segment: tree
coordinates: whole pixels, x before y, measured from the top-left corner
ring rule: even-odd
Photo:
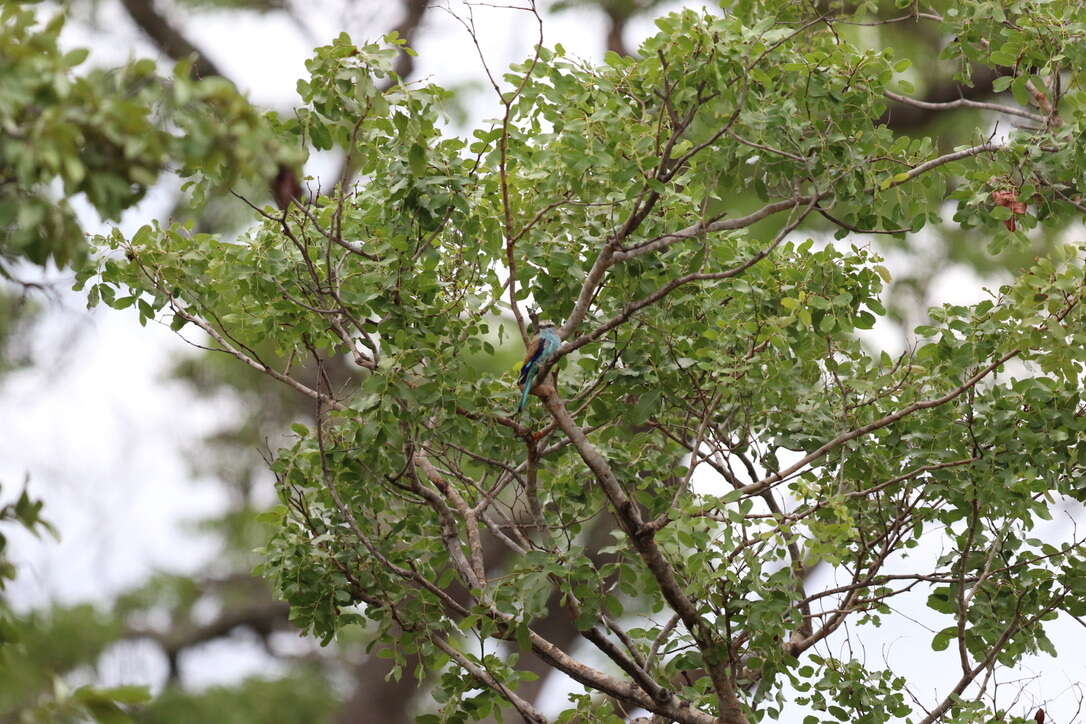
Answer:
[[[571,708],[580,719],[612,719],[614,704],[685,722],[748,722],[803,706],[837,720],[980,721],[1006,715],[983,698],[991,669],[1052,646],[1043,625],[1060,612],[1081,617],[1085,576],[1080,541],[1040,541],[1031,532],[1059,501],[1081,497],[1082,250],[1059,244],[1058,234],[1081,212],[1083,11],[1074,3],[973,4],[879,19],[873,4],[837,11],[769,1],[735,3],[724,16],[689,11],[665,17],[634,59],[612,54],[599,69],[542,47],[495,84],[499,119],[468,142],[441,132],[442,89],[394,82],[395,49],[341,39],[316,51],[296,116],[275,123],[296,148],[343,149],[359,177],[279,212],[253,204],[254,228],[238,243],[152,223],[127,240],[117,232],[97,242],[108,252],[83,274],[93,299],[204,332],[218,349],[313,401],[316,423],[273,461],[283,505],[269,516],[278,527],[261,564],[298,624],[326,642],[360,624],[378,633],[395,663],[439,673],[440,719],[480,718],[509,705],[532,722],[545,718],[520,690],[534,659],[587,687]],[[948,217],[988,253],[1018,256],[1040,237],[1048,246],[986,302],[933,308],[913,347],[898,359],[868,349],[856,335],[884,314],[879,295],[889,275],[869,249],[791,239],[795,231],[835,229],[839,240],[878,233],[907,238]],[[931,645],[956,649],[962,674],[935,700],[911,701],[903,678],[818,649],[851,621],[869,625],[894,615],[890,602],[916,592],[946,621]],[[909,64],[886,47],[864,48],[860,23],[930,23],[966,85],[975,65],[988,66],[993,91],[1014,96],[997,104],[961,98],[926,107],[902,81]],[[522,418],[510,415],[518,395],[512,376],[475,365],[510,333],[527,342],[532,308],[558,325],[564,342]],[[949,151],[880,124],[890,101],[941,113],[965,106],[1025,123],[1000,139],[978,124],[969,143]],[[576,657],[539,630],[538,622],[554,609],[606,661]],[[920,546],[921,536],[942,538],[943,555],[890,575],[886,564]],[[365,373],[361,385],[338,388],[320,370],[346,355]],[[817,568],[832,568],[846,583],[820,586]],[[319,370],[312,381],[294,373],[303,361]],[[601,528],[611,545],[588,544]]]
[[[124,3],[130,15],[176,66],[173,78],[160,76],[152,60],[139,60],[118,68],[84,69],[87,49],[62,50],[59,37],[66,18],[17,4],[4,8],[0,45],[5,89],[0,109],[11,143],[0,148],[4,181],[0,201],[5,226],[0,241],[0,275],[22,289],[0,289],[0,372],[33,362],[19,347],[36,332],[31,313],[39,310],[37,295],[53,286],[49,281],[28,281],[51,261],[61,268],[84,255],[87,214],[78,219],[68,199],[81,195],[102,217],[115,220],[143,197],[150,185],[177,173],[186,177],[193,159],[221,170],[220,182],[189,184],[170,216],[195,219],[200,228],[228,232],[237,221],[215,197],[233,182],[248,193],[290,176],[290,165],[301,159],[275,141],[273,127],[252,125],[260,113],[220,75],[219,69],[160,14],[151,2]],[[354,716],[352,702],[342,703],[330,680],[341,683],[355,660],[330,651],[320,658],[276,651],[269,636],[290,628],[284,604],[273,599],[265,583],[248,575],[253,565],[251,550],[266,539],[251,496],[256,445],[299,414],[295,402],[274,405],[269,391],[257,389],[249,399],[259,401],[261,423],[221,432],[208,448],[232,448],[224,453],[196,455],[204,472],[212,471],[232,486],[231,508],[201,526],[222,536],[224,549],[219,574],[193,577],[162,572],[119,596],[110,607],[53,605],[17,614],[4,608],[5,639],[0,642],[0,719],[81,720],[89,716],[117,721],[131,704],[149,698],[145,687],[71,689],[65,682],[98,678],[97,661],[124,640],[151,642],[164,654],[169,673],[164,693],[140,711],[141,721],[188,721],[195,717],[257,722],[270,720],[315,721]],[[278,665],[273,676],[193,692],[181,678],[180,658],[205,643],[227,637],[242,629],[260,637]],[[253,387],[247,378],[205,363],[192,374],[178,370],[198,388]],[[397,33],[410,39],[427,7],[415,0],[405,0]],[[396,66],[400,74],[410,74],[412,56],[401,52]],[[383,677],[362,665],[359,688]],[[228,3],[260,12],[285,9],[264,4]],[[198,608],[219,610],[213,621],[199,620]]]
[[[59,39],[65,18],[13,4],[5,9],[0,37],[5,92],[1,111],[12,143],[0,149],[5,179],[0,199],[6,225],[0,241],[0,275],[22,289],[0,289],[0,372],[33,362],[20,348],[36,331],[31,312],[39,310],[37,295],[52,288],[52,282],[34,280],[33,264],[63,266],[85,254],[85,234],[68,200],[80,195],[105,218],[115,219],[143,197],[150,185],[179,172],[184,177],[193,158],[220,166],[222,183],[192,186],[178,200],[170,216],[195,219],[200,228],[227,233],[238,220],[216,198],[232,180],[248,193],[289,177],[298,157],[274,141],[273,128],[249,124],[258,112],[224,80],[217,66],[171,24],[152,2],[125,2],[129,15],[176,66],[174,78],[159,76],[152,61],[140,60],[118,68],[86,70],[87,49],[62,49]],[[179,366],[178,374],[202,391],[241,390],[260,411],[258,423],[220,432],[196,458],[201,472],[215,474],[230,487],[231,508],[200,526],[221,536],[224,545],[217,575],[189,576],[164,572],[121,594],[110,607],[52,605],[30,612],[5,614],[5,639],[0,644],[0,719],[81,720],[89,715],[116,721],[130,704],[148,697],[145,687],[104,689],[83,686],[73,691],[64,682],[98,678],[97,662],[125,640],[149,641],[163,654],[169,671],[165,691],[139,713],[144,721],[187,721],[198,718],[261,722],[273,718],[292,721],[357,720],[357,712],[369,710],[369,701],[352,698],[343,683],[351,675],[362,692],[383,681],[384,661],[368,662],[330,650],[318,657],[278,651],[270,637],[290,628],[285,604],[273,599],[265,583],[248,575],[253,565],[251,550],[266,538],[252,495],[258,444],[300,415],[297,402],[270,393],[236,371],[206,363]],[[181,659],[205,643],[229,637],[240,630],[258,635],[277,664],[273,675],[194,692],[182,678]],[[410,39],[427,9],[427,4],[406,0],[396,32]],[[256,13],[286,10],[274,3],[227,3]],[[400,53],[395,67],[400,75],[410,74],[412,55]],[[410,700],[387,685],[389,699],[408,710]],[[217,609],[214,620],[200,620],[199,610]],[[386,705],[381,721],[395,721]],[[139,669],[152,655],[130,663]],[[188,656],[189,668],[203,662]],[[188,72],[208,82],[191,82]],[[79,19],[78,3],[70,11]]]
[[[194,162],[202,167],[201,181],[190,184],[192,208],[201,208],[205,192],[272,174],[278,163],[297,159],[275,140],[274,130],[259,111],[223,80],[192,81],[187,61],[178,65],[173,78],[162,78],[151,60],[134,61],[120,68],[76,74],[88,56],[86,48],[62,52],[59,39],[66,17],[57,15],[45,23],[23,3],[8,3],[0,11],[0,59],[3,81],[0,91],[0,119],[5,131],[0,147],[0,279],[22,287],[17,295],[0,287],[0,375],[30,362],[16,347],[29,332],[35,306],[27,297],[48,285],[18,278],[19,267],[55,265],[60,268],[81,262],[86,253],[86,233],[69,199],[77,195],[104,219],[115,220],[141,200],[149,187],[168,172],[191,177]],[[127,711],[150,698],[145,686],[98,687],[66,684],[65,676],[86,671],[123,632],[122,620],[88,605],[54,606],[44,611],[17,611],[7,600],[3,579],[15,577],[15,564],[6,557],[4,536],[0,534],[0,709],[0,719],[27,721],[130,721]],[[24,491],[14,502],[0,506],[0,523],[14,521],[32,533],[57,532],[41,516],[42,503]]]

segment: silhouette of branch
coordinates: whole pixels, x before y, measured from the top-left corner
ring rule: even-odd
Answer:
[[[194,77],[203,78],[216,76],[225,77],[221,70],[209,57],[178,30],[155,8],[153,0],[121,0],[122,4],[134,22],[154,43],[163,54],[174,60],[180,60],[191,57],[195,58],[192,70]]]
[[[933,85],[923,97],[918,100],[925,104],[936,104],[949,103],[961,100],[975,100],[993,95],[993,83],[999,77],[1008,73],[1005,69],[986,67],[976,67],[972,75],[973,86],[967,86],[957,81],[949,80]],[[892,102],[876,123],[886,125],[894,131],[903,132],[913,131],[925,126],[940,114],[941,109],[899,102]]]

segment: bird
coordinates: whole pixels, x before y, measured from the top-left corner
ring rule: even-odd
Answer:
[[[524,388],[515,414],[519,414],[526,406],[530,392],[534,388],[539,371],[554,355],[562,343],[553,324],[545,323],[540,325],[538,333],[529,344],[520,372],[518,383]]]

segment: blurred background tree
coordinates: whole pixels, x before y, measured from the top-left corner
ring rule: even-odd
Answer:
[[[256,109],[235,88],[252,82],[226,73],[231,55],[261,39],[237,37],[230,45],[209,41],[200,30],[227,17],[246,28],[245,16],[281,19],[311,46],[323,41],[322,30],[330,25],[360,39],[394,32],[410,46],[426,42],[427,32],[448,32],[451,26],[441,9],[423,0],[352,2],[345,0],[75,0],[61,4],[13,3],[3,9],[0,57],[0,235],[0,373],[32,363],[27,342],[61,268],[82,257],[87,227],[118,220],[156,185],[174,193],[168,216],[190,219],[200,230],[222,233],[238,228],[240,203],[224,191],[237,188],[257,204],[268,198],[282,204],[316,182],[326,186],[354,173],[343,159],[299,158],[276,146],[275,134],[261,131]],[[264,582],[250,575],[267,532],[259,517],[273,499],[265,458],[295,422],[308,420],[312,409],[256,373],[219,355],[198,353],[178,360],[171,374],[199,398],[230,398],[247,414],[219,428],[188,454],[194,476],[213,477],[226,493],[227,505],[197,526],[219,542],[215,564],[202,575],[159,574],[115,597],[110,606],[76,605],[7,614],[0,646],[0,720],[133,716],[146,722],[406,722],[427,708],[426,691],[411,674],[390,678],[391,663],[361,641],[341,641],[326,649],[295,640],[286,605],[273,599]],[[889,234],[875,240],[897,265],[887,305],[906,329],[922,319],[932,281],[952,267],[992,279],[1033,255],[1024,251],[991,256],[975,230],[944,225],[919,249]],[[879,3],[873,19],[903,18],[901,22],[854,28],[863,43],[911,48],[913,94],[932,104],[990,97],[1001,72],[938,58],[945,40],[892,3]],[[164,658],[167,675],[149,705],[124,713],[140,697],[127,689],[67,710],[56,702],[69,700],[57,682],[94,683],[96,662],[109,647],[134,641],[153,644],[134,655]],[[158,54],[158,64],[141,61],[86,71],[87,52],[62,43],[60,12],[88,32],[116,33],[103,24],[124,16]],[[630,23],[687,3],[658,0],[558,0],[543,8],[554,13],[590,12],[602,19],[598,48],[625,56],[634,45]],[[207,645],[248,635],[262,644],[269,674],[200,689],[191,686],[187,674]],[[987,111],[965,105],[952,113],[915,105],[892,104],[881,121],[899,133],[935,137],[944,150],[964,142]],[[216,187],[181,188],[195,164],[207,165],[217,166]],[[356,373],[345,359],[327,369],[334,387],[345,383]],[[409,79],[415,71],[413,55],[401,52],[396,72]],[[468,89],[454,100],[462,117],[472,100]],[[518,352],[510,347],[506,356],[484,362],[504,368]],[[541,678],[526,695],[531,699],[545,682]],[[936,11],[951,7],[952,2],[934,2]],[[292,88],[295,78],[281,78],[284,88]]]

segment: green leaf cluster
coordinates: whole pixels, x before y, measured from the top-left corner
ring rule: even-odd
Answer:
[[[191,81],[187,62],[178,64],[171,79],[158,75],[154,61],[138,60],[114,69],[97,68],[78,74],[90,53],[84,48],[63,52],[58,40],[66,18],[62,13],[42,25],[36,12],[19,1],[0,8],[0,57],[4,81],[0,93],[0,125],[5,130],[0,145],[0,259],[24,258],[41,266],[50,260],[62,267],[81,260],[87,251],[83,231],[69,199],[79,195],[105,220],[116,221],[124,211],[138,203],[165,172],[172,171],[185,178],[201,175],[189,184],[198,205],[212,191],[218,193],[242,179],[271,179],[278,163],[293,163],[301,159],[297,152],[287,152],[266,120],[228,81],[219,78]]]

